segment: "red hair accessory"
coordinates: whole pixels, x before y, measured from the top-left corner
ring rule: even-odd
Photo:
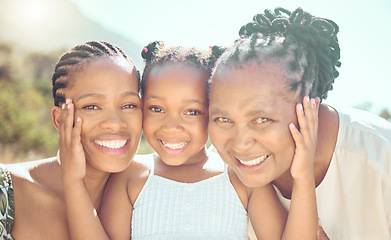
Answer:
[[[144,48],[143,51],[146,53],[148,53],[148,48]]]

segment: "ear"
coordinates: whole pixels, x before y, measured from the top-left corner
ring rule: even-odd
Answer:
[[[58,132],[59,128],[59,123],[62,110],[60,107],[55,106],[54,108],[53,106],[51,113],[52,119],[54,126],[57,130]]]

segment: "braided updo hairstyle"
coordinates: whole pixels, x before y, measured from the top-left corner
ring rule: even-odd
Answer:
[[[140,78],[139,73],[135,65],[129,57],[118,47],[110,43],[103,41],[90,41],[80,45],[74,47],[69,51],[63,54],[58,62],[55,67],[54,73],[52,77],[53,92],[54,104],[56,106],[60,106],[60,104],[65,102],[65,90],[72,87],[73,81],[77,73],[83,70],[87,65],[93,61],[100,59],[117,57],[121,57],[130,63],[131,67],[133,64],[133,74],[135,74],[139,83]]]
[[[149,76],[152,70],[158,67],[162,67],[174,64],[181,64],[193,67],[199,70],[204,73],[207,81],[211,75],[215,63],[220,56],[224,50],[224,48],[217,46],[210,47],[209,51],[205,51],[194,48],[187,48],[179,46],[175,47],[165,47],[163,41],[156,41],[150,43],[142,49],[141,55],[145,62],[145,67],[143,72],[141,81],[140,85],[141,91],[141,95],[144,96],[145,87],[145,83]]]
[[[300,96],[318,97],[322,99],[326,99],[328,93],[331,89],[335,79],[339,74],[335,67],[340,67],[340,50],[337,35],[339,28],[333,21],[323,18],[315,17],[299,8],[292,12],[282,8],[276,8],[273,12],[269,10],[265,10],[263,14],[258,14],[253,17],[253,21],[241,27],[239,33],[240,37],[231,48],[226,51],[219,60],[216,65],[216,72],[213,74],[219,74],[233,67],[239,67],[251,62],[260,63],[264,61],[275,61],[281,64],[285,74],[286,80],[292,91],[300,90]]]

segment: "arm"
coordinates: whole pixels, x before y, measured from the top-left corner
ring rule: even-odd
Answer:
[[[272,185],[268,184],[267,186],[251,189],[249,189],[250,193],[247,210],[252,226],[253,226],[254,232],[258,239],[281,239],[282,233],[283,233],[287,217],[287,213],[280,202],[278,198]]]
[[[318,220],[315,188],[314,169],[314,160],[318,128],[318,101],[304,97],[303,104],[297,104],[296,109],[300,131],[292,124],[288,125],[296,145],[296,149],[291,168],[291,174],[293,178],[293,187],[291,199],[291,204],[286,226],[283,235],[283,239],[317,239]]]
[[[120,173],[112,174],[110,178],[106,187],[99,215],[105,230],[111,239],[120,239],[129,240],[131,237],[131,220],[133,207],[130,201],[128,190],[128,176],[132,176],[133,172],[131,174],[128,169]]]
[[[86,162],[84,153],[80,138],[82,122],[80,118],[77,119],[74,127],[73,128],[74,116],[74,105],[67,101],[61,113],[59,131],[59,138],[60,154],[62,174],[64,197],[66,205],[68,222],[70,233],[72,239],[109,239],[109,238],[104,230],[97,214],[85,185],[84,180],[86,173]]]

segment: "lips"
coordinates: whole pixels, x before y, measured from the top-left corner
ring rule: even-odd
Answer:
[[[125,146],[127,142],[127,140],[101,140],[95,139],[94,142],[98,145],[102,147],[105,147],[111,149],[119,149]]]
[[[239,162],[245,166],[250,167],[252,167],[260,164],[266,160],[271,154],[267,155],[265,155],[249,160],[245,160],[235,157]]]
[[[177,150],[181,149],[186,146],[189,142],[187,141],[176,143],[169,143],[165,142],[162,140],[160,140],[163,145],[167,148],[171,149],[172,150]]]

